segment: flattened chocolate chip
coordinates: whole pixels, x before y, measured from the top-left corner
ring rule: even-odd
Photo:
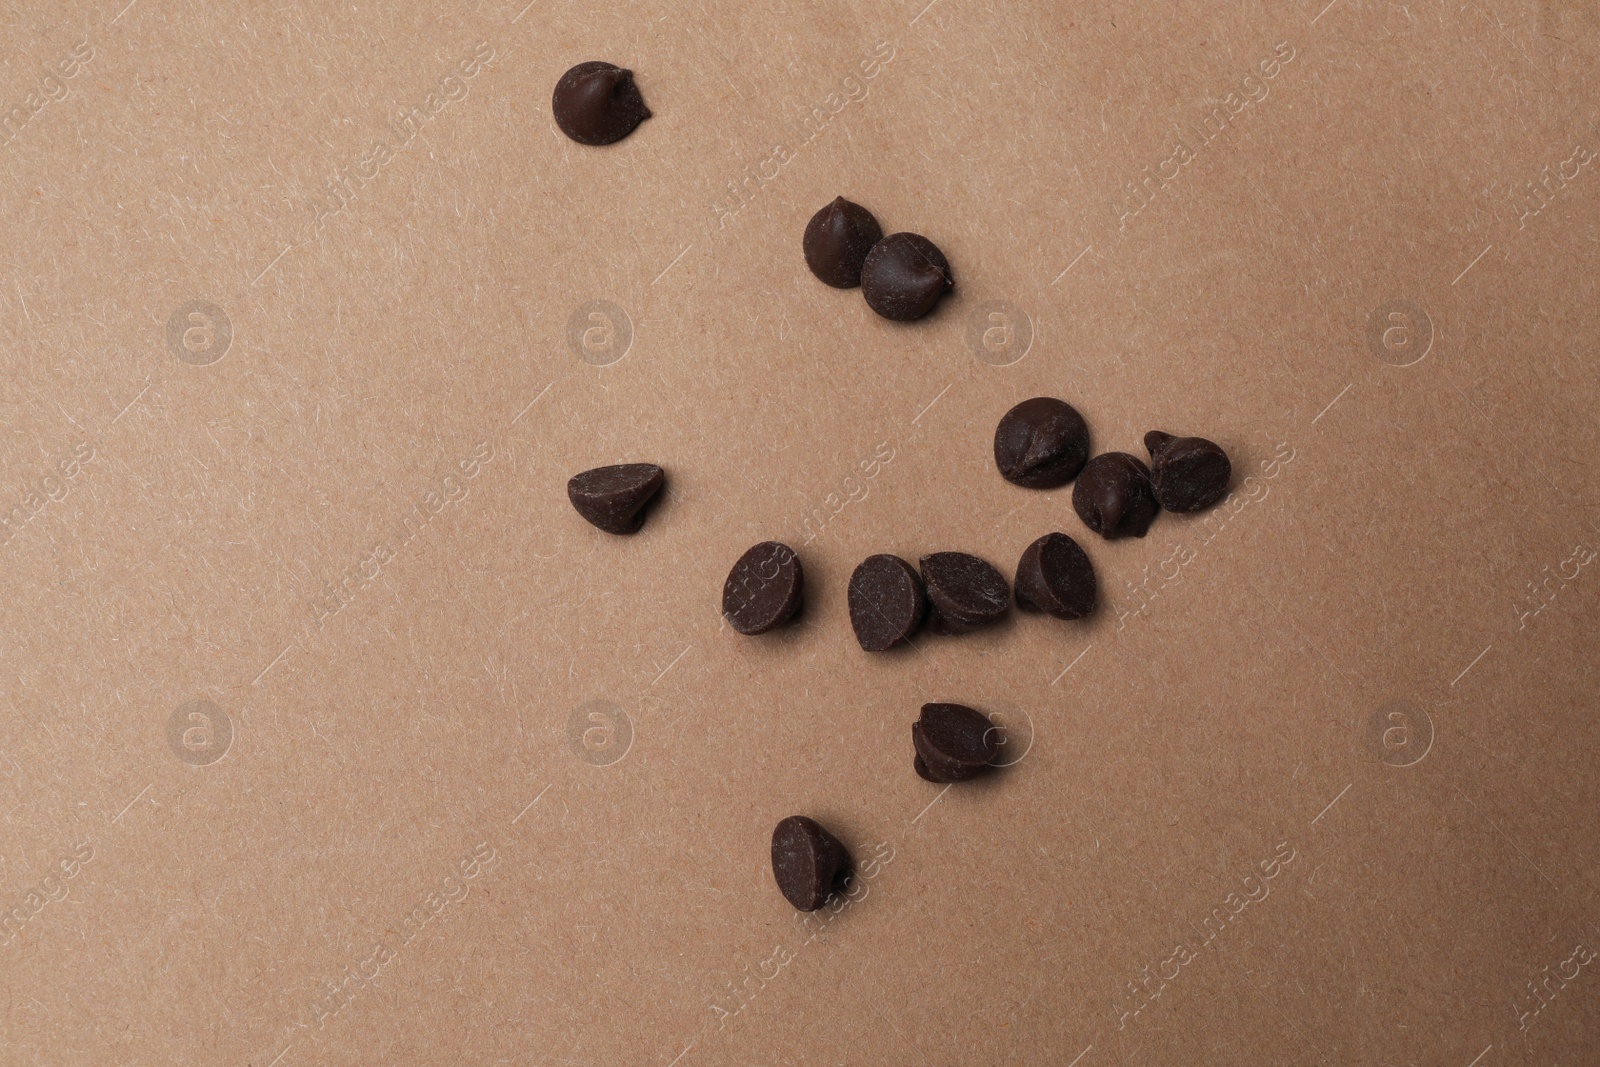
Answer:
[[[1225,451],[1212,441],[1197,437],[1176,437],[1158,430],[1145,434],[1144,443],[1152,458],[1151,479],[1155,496],[1162,507],[1171,512],[1194,512],[1213,506],[1226,495],[1231,472],[1231,463]]]
[[[1073,506],[1078,515],[1090,529],[1109,540],[1127,536],[1144,537],[1159,510],[1150,479],[1149,471],[1142,461],[1126,452],[1103,453],[1089,460],[1077,477],[1073,492]]]
[[[564,74],[555,87],[552,102],[554,118],[561,130],[571,139],[585,145],[606,145],[621,140],[652,115],[645,103],[630,71],[603,61],[589,61],[574,66]]]
[[[999,732],[988,718],[973,708],[952,703],[928,703],[923,706],[919,720],[913,724],[914,767],[921,776],[930,781],[943,783],[965,780],[985,772],[999,755]]]
[[[850,579],[847,596],[851,622],[861,648],[866,651],[884,651],[907,639],[923,621],[927,605],[922,580],[915,569],[905,560],[891,554],[879,554],[868,557],[856,568]]]
[[[1055,398],[1039,397],[1018,403],[1002,417],[995,432],[994,453],[997,468],[1007,481],[1028,488],[1052,488],[1066,484],[1078,475],[1089,456],[1090,439],[1086,422],[1073,407]]]
[[[1005,578],[996,568],[978,557],[959,552],[938,552],[920,559],[921,574],[929,602],[928,628],[937,634],[962,634],[997,621],[1004,616],[1009,607],[1010,595]]]
[[[948,261],[939,249],[926,238],[914,233],[902,232],[885,236],[868,253],[861,272],[861,286],[868,305],[879,315],[892,320],[907,321],[918,319],[931,311],[943,295],[953,288],[953,278]]]
[[[647,463],[634,463],[595,468],[573,476],[567,484],[569,499],[577,512],[591,524],[609,533],[624,535],[633,533],[641,528],[647,513],[647,508],[664,484],[664,473],[661,467]]]
[[[771,847],[772,864],[775,881],[786,900],[799,911],[814,911],[821,907],[833,893],[844,891],[854,865],[846,847],[812,818],[796,815],[781,820],[774,829]]]
[[[867,209],[840,196],[813,215],[804,232],[803,249],[807,265],[815,276],[830,286],[843,289],[851,288],[861,285],[862,267],[869,252],[883,237],[881,226]]]
[[[803,587],[803,572],[799,559],[792,549],[779,542],[768,541],[757,544],[745,552],[731,570],[724,587],[722,605],[724,614],[735,630],[747,636],[765,633],[789,620],[801,606]]]
[[[1020,608],[1045,613],[1064,620],[1082,619],[1093,611],[1097,598],[1096,576],[1088,556],[1072,537],[1054,531],[1038,539],[1027,548],[1019,561],[1015,581],[1015,597]]]

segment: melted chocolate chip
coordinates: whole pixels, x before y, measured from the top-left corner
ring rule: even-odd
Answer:
[[[803,573],[799,559],[792,549],[779,542],[768,541],[757,544],[745,552],[732,568],[724,586],[722,606],[724,615],[737,632],[748,636],[764,633],[788,621],[802,605]]]
[[[1099,455],[1089,460],[1077,477],[1073,492],[1073,506],[1082,521],[1093,531],[1109,540],[1127,536],[1144,537],[1159,509],[1150,480],[1149,470],[1142,461],[1127,453],[1113,452]]]
[[[796,815],[781,820],[772,833],[771,853],[774,878],[785,899],[798,910],[806,912],[814,911],[821,907],[833,893],[843,891],[847,885],[853,866],[850,855],[844,845],[812,818]]]
[[[552,107],[555,120],[563,132],[571,139],[585,145],[606,145],[621,140],[653,115],[645,104],[630,71],[603,61],[591,61],[579,64],[566,72],[558,82],[553,93]]]
[[[861,286],[868,305],[879,315],[892,320],[907,321],[918,319],[931,311],[943,295],[953,288],[953,277],[947,259],[931,241],[917,234],[902,232],[883,237],[868,253],[861,272]]]
[[[567,484],[569,499],[577,512],[591,524],[609,533],[624,535],[633,533],[641,528],[647,513],[647,508],[664,484],[664,473],[661,467],[646,463],[635,463],[596,468],[573,476]]]
[[[920,559],[921,574],[929,601],[928,628],[933,632],[943,634],[962,634],[997,621],[1004,616],[1009,607],[1010,595],[1005,578],[996,568],[980,558],[962,552],[938,552]]]
[[[861,648],[867,651],[884,651],[909,638],[922,622],[927,606],[922,580],[915,569],[906,561],[894,555],[881,554],[868,557],[852,572],[847,595],[851,622]]]
[[[863,265],[869,252],[883,237],[882,228],[869,210],[840,196],[814,215],[806,227],[803,240],[803,250],[808,267],[816,277],[831,286],[844,289],[860,286]]]
[[[1194,512],[1213,506],[1226,495],[1231,472],[1231,463],[1225,451],[1215,443],[1199,437],[1178,437],[1159,431],[1152,431],[1143,438],[1151,457],[1151,478],[1154,494],[1162,507],[1171,512]]]
[[[988,718],[974,709],[963,705],[946,703],[930,703],[923,706],[919,720],[913,724],[914,767],[919,775],[932,782],[945,783],[969,779],[987,770],[999,754],[999,732]]]
[[[994,455],[997,467],[1006,480],[1020,486],[1037,489],[1058,487],[1072,481],[1080,472],[1089,456],[1089,431],[1083,418],[1073,407],[1055,398],[1039,397],[1018,403],[1002,417],[995,432]]]
[[[1093,611],[1097,598],[1096,576],[1088,556],[1072,537],[1054,531],[1038,539],[1027,548],[1019,561],[1015,582],[1015,596],[1020,609],[1046,613],[1060,619],[1071,620],[1085,617]]]

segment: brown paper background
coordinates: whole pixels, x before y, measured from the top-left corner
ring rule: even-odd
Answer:
[[[1600,149],[1600,16],[1592,3],[982,4],[367,4],[66,0],[4,10],[0,133],[0,462],[11,526],[0,549],[0,908],[0,1062],[23,1064],[969,1064],[973,1063],[1590,1064],[1597,1054],[1597,857],[1595,688],[1600,486],[1594,463],[1600,162],[1561,166]],[[1209,516],[1162,517],[1143,541],[1089,538],[1063,492],[1024,492],[995,475],[988,445],[999,414],[1038,393],[1066,397],[1088,417],[1098,449],[1134,450],[1151,427],[1213,436],[1235,456],[1235,497]],[[1089,623],[1015,617],[991,631],[870,657],[851,640],[843,587],[862,556],[963,548],[1009,569],[1028,541],[1056,528],[1084,539],[1106,601]],[[929,320],[893,325],[805,273],[798,238],[812,211],[840,192],[946,250],[958,289]],[[1022,759],[1002,774],[943,793],[911,774],[908,724],[931,699],[969,701],[1006,721]],[[774,890],[766,857],[772,824],[798,810],[832,826],[866,867],[852,904],[802,923]],[[548,93],[567,66],[599,56],[634,68],[655,118],[609,149],[573,145],[551,123]],[[721,580],[745,546],[771,537],[796,545],[808,576],[801,624],[757,640],[719,625]],[[670,493],[637,538],[608,538],[574,516],[563,483],[582,468],[639,459],[666,466]],[[474,46],[493,57],[334,213],[327,185],[360,166],[398,108],[421,108]],[[1114,207],[1229,91],[1259,93],[1131,218]],[[36,111],[25,102],[77,47],[90,54]],[[354,572],[348,604],[318,619],[323,586]]]

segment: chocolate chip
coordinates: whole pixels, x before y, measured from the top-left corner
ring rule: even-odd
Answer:
[[[1199,437],[1176,437],[1158,430],[1145,434],[1144,443],[1151,456],[1151,480],[1155,496],[1162,507],[1172,512],[1194,512],[1213,506],[1226,495],[1231,472],[1231,464],[1225,451],[1215,443]]]
[[[919,720],[913,724],[914,767],[919,775],[932,782],[945,783],[969,779],[987,770],[999,754],[999,732],[988,718],[974,709],[963,705],[947,703],[928,703],[923,706]]]
[[[774,878],[785,899],[798,910],[806,912],[814,911],[821,907],[833,893],[844,891],[854,866],[846,847],[812,818],[796,815],[781,820],[773,831],[771,851]]]
[[[840,196],[814,215],[806,227],[803,240],[804,255],[809,268],[815,276],[830,286],[843,289],[853,288],[861,284],[862,267],[869,252],[883,237],[881,226],[867,209]]]
[[[923,620],[927,605],[922,581],[916,570],[906,561],[894,555],[879,554],[868,557],[854,571],[849,582],[847,598],[852,625],[861,648],[867,651],[884,651],[909,638]]]
[[[1020,609],[1045,613],[1064,620],[1083,618],[1092,612],[1097,600],[1097,583],[1091,561],[1073,537],[1054,531],[1038,539],[1027,548],[1019,561],[1015,582],[1015,596]]]
[[[996,568],[980,558],[962,552],[938,552],[920,559],[921,575],[929,600],[928,627],[932,632],[944,634],[962,634],[994,622],[1004,616],[1009,607],[1010,595],[1005,578]]]
[[[1072,481],[1079,473],[1089,456],[1090,439],[1086,422],[1073,407],[1055,398],[1039,397],[1024,401],[1011,408],[1000,420],[994,436],[994,454],[997,467],[1006,480],[1020,486],[1037,489],[1058,487]]]
[[[722,605],[724,614],[735,630],[747,636],[765,633],[789,620],[801,606],[803,586],[803,571],[797,555],[787,546],[778,542],[768,541],[757,544],[745,552],[731,570],[724,587]]]
[[[554,118],[561,130],[571,139],[585,145],[606,145],[621,140],[652,115],[634,81],[632,72],[603,61],[589,61],[573,67],[564,74],[555,87],[552,103]]]
[[[917,234],[903,232],[888,235],[871,248],[861,269],[861,286],[868,305],[879,315],[892,320],[907,321],[922,317],[932,310],[942,296],[953,288],[953,279],[948,261],[939,249],[928,239]]]
[[[1077,477],[1073,492],[1073,507],[1088,528],[1109,540],[1127,536],[1144,537],[1159,510],[1150,479],[1149,471],[1142,461],[1126,453],[1113,452],[1101,454],[1089,460]]]
[[[595,468],[573,476],[566,485],[570,501],[579,514],[593,525],[609,533],[624,535],[633,533],[640,529],[646,516],[647,508],[664,484],[664,473],[661,467],[647,463],[634,463]]]

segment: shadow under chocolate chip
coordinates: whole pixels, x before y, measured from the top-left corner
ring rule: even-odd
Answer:
[[[578,143],[594,146],[607,145],[625,138],[653,114],[644,102],[631,71],[603,61],[588,61],[574,66],[561,77],[553,92],[552,109],[555,122],[567,136]]]

